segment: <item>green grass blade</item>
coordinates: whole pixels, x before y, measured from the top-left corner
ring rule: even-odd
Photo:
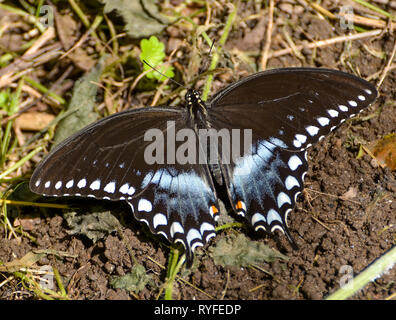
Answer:
[[[385,272],[391,269],[395,265],[396,261],[396,246],[392,246],[394,247],[391,249],[381,257],[375,261],[362,272],[357,276],[350,281],[335,292],[326,298],[326,300],[343,300],[348,298],[352,296],[364,287],[368,283],[375,280],[379,277]]]

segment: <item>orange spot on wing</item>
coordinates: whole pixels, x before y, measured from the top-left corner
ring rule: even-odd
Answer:
[[[217,214],[218,213],[218,209],[213,205],[212,204],[211,208],[210,208],[213,213],[213,215]]]
[[[244,209],[244,205],[242,201],[238,201],[236,205],[236,208],[239,210],[243,210]]]

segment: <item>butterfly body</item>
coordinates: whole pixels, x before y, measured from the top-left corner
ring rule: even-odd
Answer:
[[[288,230],[287,218],[303,188],[304,176],[308,168],[306,150],[348,118],[358,113],[375,100],[378,91],[371,84],[355,76],[335,70],[308,68],[285,68],[258,73],[230,85],[216,94],[211,101],[204,103],[197,91],[188,90],[184,108],[161,107],[136,109],[115,114],[90,125],[67,139],[59,145],[39,164],[31,178],[30,187],[33,192],[51,196],[79,196],[118,201],[127,201],[135,217],[147,224],[152,232],[164,235],[169,241],[182,243],[186,249],[188,261],[191,262],[194,249],[207,243],[215,234],[215,222],[218,216],[219,206],[216,187],[222,186],[226,189],[229,202],[236,213],[246,218],[255,230],[262,229],[267,232],[282,231],[293,244],[292,238]]]

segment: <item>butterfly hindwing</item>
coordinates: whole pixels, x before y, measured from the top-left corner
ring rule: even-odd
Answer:
[[[286,152],[268,143],[258,142],[258,147],[254,149],[251,156],[247,157],[243,157],[231,174],[230,185],[232,203],[235,205],[237,213],[245,217],[256,231],[261,229],[267,232],[273,232],[277,229],[281,230],[291,241],[291,237],[288,230],[288,214],[294,207],[298,195],[302,192],[303,188],[304,177],[308,168],[305,151],[295,152]],[[238,175],[240,162],[249,167],[250,175]]]
[[[138,197],[128,200],[136,219],[145,222],[153,233],[162,234],[171,242],[181,242],[186,249],[188,262],[191,263],[194,249],[207,243],[211,237],[215,236],[215,222],[218,205],[216,195],[207,178],[210,177],[204,172],[199,172],[192,167],[191,170],[181,169],[171,167],[157,170],[150,180],[146,182],[146,190]]]

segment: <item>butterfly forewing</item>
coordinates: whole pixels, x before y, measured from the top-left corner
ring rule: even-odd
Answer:
[[[369,83],[357,77],[343,72],[324,69],[300,68],[288,68],[272,70],[255,74],[229,86],[215,95],[209,106],[209,114],[211,119],[226,122],[234,128],[252,128],[256,139],[265,139],[283,148],[295,151],[305,149],[327,134],[346,119],[355,115],[374,101],[377,95],[376,88]]]
[[[87,127],[67,139],[59,145],[42,161],[33,174],[30,183],[31,190],[40,194],[55,196],[84,196],[114,200],[122,199],[133,195],[144,177],[140,174],[152,168],[144,160],[144,149],[151,141],[144,141],[144,133],[155,126],[165,130],[167,121],[174,121],[182,117],[180,110],[157,110],[148,108],[141,112],[134,110],[116,114],[106,118]],[[128,191],[120,187],[127,183],[132,187]]]

